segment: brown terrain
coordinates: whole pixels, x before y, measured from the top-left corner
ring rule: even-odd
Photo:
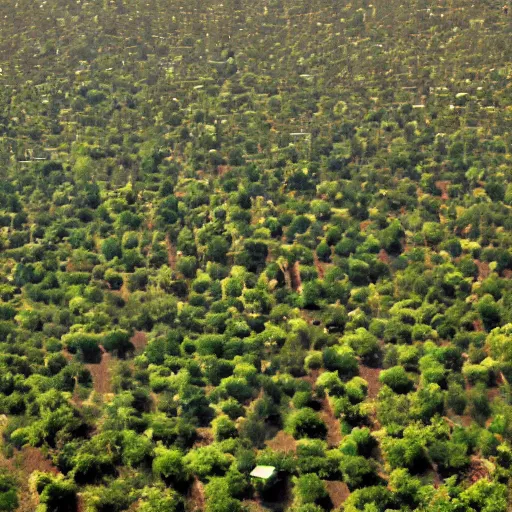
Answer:
[[[277,434],[274,438],[266,441],[265,444],[270,448],[275,451],[279,451],[287,453],[296,451],[296,440],[289,434],[282,430],[277,433]]]
[[[325,398],[322,402],[322,407],[320,413],[320,415],[327,427],[327,437],[326,439],[329,447],[332,448],[337,447],[342,440],[341,427],[339,420],[335,416],[330,405],[328,398]]]
[[[102,394],[111,393],[111,385],[110,364],[112,357],[101,345],[100,349],[102,353],[100,363],[90,363],[85,365],[91,373],[93,383],[93,387],[96,392]]]
[[[359,369],[360,377],[361,377],[368,382],[368,398],[372,399],[376,398],[381,387],[381,384],[379,380],[379,375],[382,370],[379,368],[374,368],[370,367],[360,364]]]
[[[189,491],[187,498],[187,511],[189,512],[200,511],[204,510],[205,504],[204,487],[202,483],[196,478],[195,478],[193,483]]]
[[[17,512],[33,512],[38,505],[38,501],[35,495],[30,491],[29,484],[30,477],[34,471],[48,472],[55,475],[60,474],[58,470],[49,459],[45,457],[39,448],[31,447],[25,447],[20,450],[15,450],[13,457],[8,459],[0,453],[0,468],[5,468],[16,477],[19,485],[19,491],[18,496],[20,501]]]
[[[341,481],[328,481],[324,481],[328,493],[333,505],[333,509],[339,509],[348,497],[350,495],[350,491],[345,483]]]
[[[143,352],[147,344],[147,336],[145,332],[141,331],[136,331],[133,336],[130,340],[134,347],[135,354],[139,354]]]

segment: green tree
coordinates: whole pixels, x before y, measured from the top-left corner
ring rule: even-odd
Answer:
[[[101,246],[102,255],[103,254],[107,261],[112,261],[115,257],[122,258],[122,249],[120,241],[115,237],[111,237],[104,240]]]
[[[326,436],[327,430],[325,423],[323,421],[315,411],[309,408],[305,408],[292,413],[291,414],[287,421],[287,426],[291,434],[297,439],[305,437],[318,438],[323,438]]]

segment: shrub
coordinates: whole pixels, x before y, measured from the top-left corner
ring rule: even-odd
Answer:
[[[309,408],[304,408],[291,414],[287,422],[287,427],[291,434],[297,439],[305,437],[318,438],[325,438],[327,431],[326,425],[316,412]]]

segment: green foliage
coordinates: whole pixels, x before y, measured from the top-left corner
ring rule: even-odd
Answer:
[[[379,380],[384,384],[390,387],[394,392],[401,393],[406,393],[412,389],[413,383],[402,366],[396,366],[383,371],[379,374]]]
[[[154,474],[164,479],[168,482],[177,483],[184,482],[187,478],[187,473],[183,455],[179,450],[173,449],[167,449],[159,446],[155,451],[155,457],[153,461],[152,468]]]
[[[132,510],[181,512],[203,500],[206,512],[240,511],[258,499],[268,508],[310,512],[332,509],[324,480],[345,481],[352,491],[343,504],[344,512],[509,510],[512,427],[509,383],[512,378],[512,272],[509,61],[509,22],[497,3],[454,1],[443,7],[421,1],[327,2],[272,0],[263,5],[235,0],[222,3],[152,2],[72,2],[45,0],[32,9],[29,1],[5,8],[0,64],[0,416],[5,464],[13,474],[0,473],[0,509],[26,508],[25,472],[51,458],[60,474],[35,475],[29,498],[40,511],[75,509],[77,495],[87,512]],[[279,476],[268,489],[255,485],[249,474],[259,463],[276,466]]]
[[[301,476],[296,479],[294,487],[294,490],[296,494],[296,500],[301,504],[313,504],[319,502],[327,497],[327,491],[324,484],[318,475],[310,473]]]
[[[224,473],[228,468],[231,461],[230,457],[221,451],[219,447],[212,445],[205,447],[197,448],[189,452],[183,459],[186,469],[199,478],[203,480],[207,479],[212,476]]]
[[[111,237],[105,240],[104,240],[101,246],[101,250],[103,255],[107,261],[110,261],[117,257],[118,258],[122,258],[122,249],[121,244],[118,239],[114,237]]]
[[[3,512],[12,512],[16,510],[19,502],[18,498],[18,494],[17,483],[13,476],[9,474],[5,469],[0,472],[0,510]]]
[[[287,421],[287,427],[293,436],[298,439],[304,437],[319,438],[323,438],[326,436],[327,430],[324,422],[315,411],[309,408],[304,408],[291,413]]]

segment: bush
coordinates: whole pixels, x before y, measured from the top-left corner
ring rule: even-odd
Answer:
[[[382,383],[390,387],[394,392],[399,393],[406,393],[410,391],[413,386],[413,382],[408,376],[406,372],[403,367],[399,366],[394,366],[394,367],[384,370],[380,373],[379,380]]]
[[[318,438],[324,439],[327,433],[327,428],[324,422],[316,412],[309,408],[304,408],[291,414],[287,421],[287,427],[291,434],[297,439],[305,437]]]
[[[295,485],[294,489],[297,502],[301,504],[312,504],[317,503],[326,498],[328,494],[323,481],[315,474],[306,474],[299,477],[295,481]]]
[[[187,474],[182,452],[176,449],[168,449],[160,447],[155,450],[155,457],[152,466],[153,473],[167,482],[176,484],[185,481],[187,478]]]
[[[2,469],[0,471],[0,511],[5,512],[14,512],[18,507],[18,501],[17,490],[18,486],[13,476],[11,476],[6,470]]]
[[[234,422],[226,416],[220,416],[212,421],[212,426],[214,437],[216,441],[220,441],[231,438],[236,437],[238,433]]]
[[[378,482],[377,469],[375,461],[362,456],[354,456],[346,455],[341,459],[340,468],[342,472],[344,481],[351,490],[375,484]]]

